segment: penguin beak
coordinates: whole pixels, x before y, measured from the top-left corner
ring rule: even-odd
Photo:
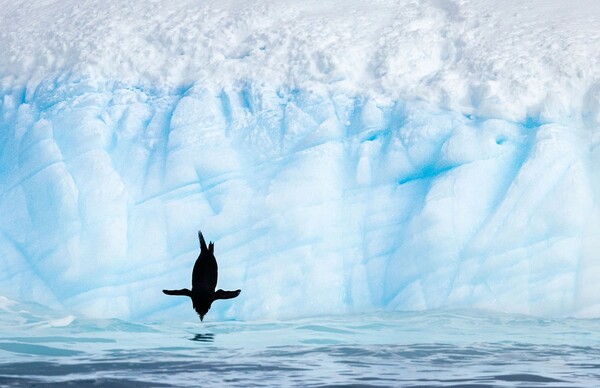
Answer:
[[[203,320],[204,315],[200,315],[201,323]]]

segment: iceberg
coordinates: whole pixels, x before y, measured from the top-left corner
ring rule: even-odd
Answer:
[[[188,282],[197,251],[197,229],[214,242],[220,269],[219,287],[243,289],[241,296],[211,309],[213,319],[265,319],[389,310],[472,308],[547,316],[600,317],[600,176],[600,31],[593,22],[600,14],[600,5],[590,1],[560,2],[511,0],[498,5],[490,1],[354,1],[342,11],[338,2],[182,2],[167,5],[152,1],[115,1],[6,3],[0,17],[0,107],[0,298],[38,303],[91,317],[114,317],[137,320],[194,318],[188,301],[162,296],[162,288]]]

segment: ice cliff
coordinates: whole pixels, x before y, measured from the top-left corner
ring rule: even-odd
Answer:
[[[11,1],[0,12],[0,296],[32,301],[86,315],[135,319],[195,318],[189,301],[161,295],[161,288],[188,287],[197,250],[196,230],[215,242],[220,269],[219,286],[243,289],[240,298],[213,306],[212,319],[256,319],[370,311],[462,307],[553,316],[600,317],[600,76],[600,4],[594,1],[406,1],[179,1],[172,5],[157,1]]]

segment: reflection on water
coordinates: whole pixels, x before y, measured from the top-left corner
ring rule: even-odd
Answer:
[[[195,334],[193,338],[191,338],[192,341],[205,342],[214,342],[214,337],[215,337],[213,333],[205,333],[201,334]]]
[[[338,385],[377,386],[526,386],[548,387],[593,386],[600,380],[600,320],[548,319],[470,311],[434,311],[414,313],[384,313],[359,316],[315,318],[281,322],[243,322],[134,324],[116,320],[93,321],[76,319],[61,328],[47,325],[42,317],[30,318],[24,325],[20,310],[0,311],[0,386],[62,385],[139,386],[206,386],[315,386]]]

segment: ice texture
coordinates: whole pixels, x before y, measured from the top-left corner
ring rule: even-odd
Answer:
[[[600,317],[600,74],[600,5],[593,1],[468,1],[377,1],[231,2],[84,1],[6,3],[0,11],[0,218],[0,298],[32,301],[89,316],[135,319],[195,318],[188,299],[163,296],[161,289],[190,287],[192,266],[198,253],[197,229],[214,242],[220,270],[219,288],[243,290],[238,298],[213,304],[211,319],[265,319],[354,312],[464,307],[549,316]]]

